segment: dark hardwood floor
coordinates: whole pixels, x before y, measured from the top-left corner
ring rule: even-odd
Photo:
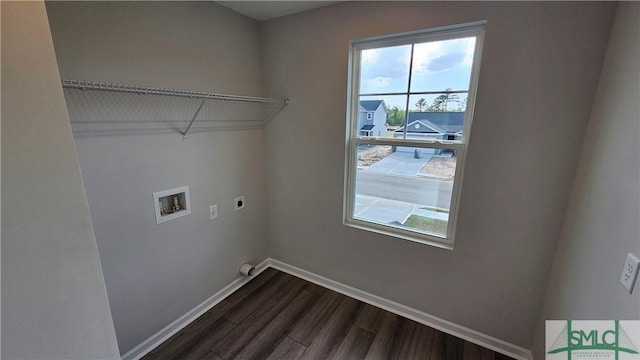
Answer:
[[[415,359],[430,360],[453,359],[486,360],[506,360],[510,358],[386,311],[274,269],[269,268],[148,354],[143,360],[167,359],[220,360],[243,359],[293,360],[300,359]]]

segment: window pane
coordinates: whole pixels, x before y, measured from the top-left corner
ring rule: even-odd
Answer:
[[[360,94],[400,92],[407,92],[408,87],[409,65],[409,60],[411,56],[411,45],[362,50],[361,54],[360,75]]]
[[[413,105],[408,114],[407,139],[416,140],[438,140],[461,141],[464,123],[467,93],[444,93],[446,94],[422,95],[413,95],[409,97],[409,103]],[[401,127],[393,133],[395,138],[402,138],[405,128]]]
[[[468,92],[461,92],[457,93],[442,93],[418,95],[411,95],[409,99],[409,112],[464,112],[466,109],[466,105],[468,96]]]
[[[457,90],[468,90],[475,46],[475,37],[457,39],[431,42],[416,44],[414,50],[412,71],[411,88],[411,92],[434,91],[443,91],[448,89]]]
[[[392,96],[361,96],[359,101],[358,124],[357,123],[358,136],[381,137],[393,137],[396,130],[400,129],[404,124],[405,119],[406,95],[394,95]]]
[[[356,172],[354,218],[375,223],[442,237],[446,237],[456,164],[456,154],[454,150],[444,149],[397,147],[378,145],[358,144],[357,152],[358,166]]]

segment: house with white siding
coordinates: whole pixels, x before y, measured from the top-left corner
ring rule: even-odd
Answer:
[[[358,127],[360,136],[379,137],[386,136],[387,128],[387,116],[388,110],[384,101],[382,100],[361,100],[359,108]]]

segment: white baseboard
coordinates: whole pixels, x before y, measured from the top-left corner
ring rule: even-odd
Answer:
[[[518,360],[533,360],[531,351],[521,347],[496,338],[400,304],[338,282],[299,268],[275,259],[268,258],[256,266],[256,276],[270,266],[277,269],[316,284],[375,306],[462,339],[503,354]],[[122,360],[138,360],[210,309],[238,289],[251,280],[247,277],[240,277],[191,310],[122,356]]]
[[[532,355],[530,350],[521,347],[496,338],[448,321],[406,306],[380,297],[324,277],[277,260],[269,258],[267,261],[269,266],[327,288],[369,304],[383,309],[446,333],[519,360],[532,360]]]
[[[240,277],[235,280],[195,307],[179,318],[174,321],[122,356],[121,360],[138,360],[150,352],[162,343],[195,320],[248,282],[254,277],[266,269],[268,266],[269,258],[256,265],[255,274],[251,277]]]

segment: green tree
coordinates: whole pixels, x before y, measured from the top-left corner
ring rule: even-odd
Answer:
[[[417,110],[417,111],[421,112],[428,107],[427,106],[427,102],[424,98],[420,98],[415,105]]]
[[[392,106],[392,107],[388,109],[387,118],[387,122],[388,124],[393,126],[402,125],[404,124],[405,116],[405,111],[399,107],[397,106]]]
[[[442,112],[446,111],[447,107],[448,100],[448,96],[446,93],[435,98],[432,104],[427,109],[428,111],[437,112]]]
[[[456,110],[457,111],[463,112],[466,111],[467,98],[466,97],[460,101]]]
[[[428,111],[439,112],[443,112],[448,111],[450,104],[453,109],[455,103],[458,105],[454,107],[458,110],[460,109],[461,102],[460,98],[457,94],[453,93],[447,93],[439,96],[435,98],[431,106],[427,108]],[[450,91],[453,89],[449,88],[445,91]],[[465,102],[466,105],[466,99]]]

